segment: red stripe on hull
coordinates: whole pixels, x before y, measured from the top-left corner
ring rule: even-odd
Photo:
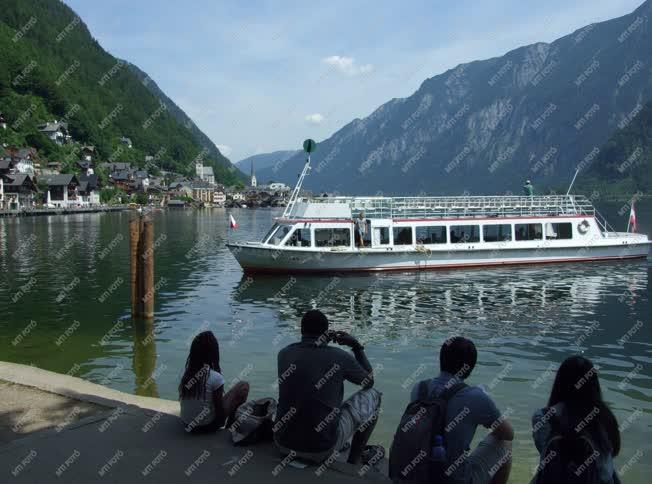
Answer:
[[[524,261],[484,263],[474,263],[447,265],[430,265],[425,267],[413,266],[401,266],[382,268],[367,268],[321,269],[294,269],[272,268],[243,268],[244,272],[249,274],[254,273],[281,274],[299,273],[304,274],[343,273],[385,272],[431,270],[443,270],[450,269],[513,266],[566,263],[581,262],[595,262],[619,260],[645,259],[648,255],[634,255],[630,256],[609,256],[593,258],[569,259],[555,259],[539,261]]]

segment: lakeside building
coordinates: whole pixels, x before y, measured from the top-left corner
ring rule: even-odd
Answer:
[[[80,204],[81,200],[78,193],[79,181],[75,175],[71,174],[59,174],[55,175],[50,175],[39,178],[39,182],[43,182],[47,188],[47,204],[52,206],[65,208],[78,205]]]
[[[37,192],[37,188],[32,177],[26,174],[2,174],[0,177],[0,209],[11,209],[15,210],[30,207],[34,205]]]
[[[92,206],[100,204],[99,185],[99,180],[97,175],[93,174],[83,174],[79,176],[79,185],[78,192],[80,199],[82,205],[88,205]]]

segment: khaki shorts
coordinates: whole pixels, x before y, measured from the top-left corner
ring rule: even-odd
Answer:
[[[330,450],[316,453],[294,451],[297,458],[319,463],[327,459],[337,451],[342,450],[352,439],[359,428],[377,416],[380,408],[381,395],[380,391],[373,389],[359,390],[343,403],[339,417],[337,432],[337,441]],[[275,442],[278,449],[285,455],[289,454],[291,450],[284,447],[277,442]]]
[[[512,449],[512,441],[507,441],[499,440],[491,435],[487,435],[470,454],[466,460],[466,475],[471,479],[466,481],[473,484],[483,484],[491,482],[497,471],[511,459]]]

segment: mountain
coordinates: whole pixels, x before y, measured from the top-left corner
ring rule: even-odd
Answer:
[[[158,99],[167,106],[169,113],[191,133],[194,140],[207,150],[208,156],[216,160],[219,165],[225,168],[231,169],[231,163],[219,150],[210,138],[202,131],[197,126],[192,119],[163,92],[151,77],[135,65],[128,62],[124,61],[127,66],[136,76],[145,87]],[[236,175],[243,181],[245,177],[236,172]]]
[[[245,175],[250,175],[251,167],[253,162],[255,171],[258,177],[258,171],[268,169],[263,172],[269,174],[270,172],[274,175],[280,168],[284,162],[299,152],[296,150],[284,150],[254,155],[243,159],[235,163],[235,166],[239,168]],[[274,180],[274,176],[270,178],[269,176],[263,180]]]
[[[60,161],[69,166],[78,157],[72,145],[57,146],[36,130],[39,124],[54,120],[66,121],[73,138],[82,143],[95,145],[101,160],[126,161],[142,165],[147,154],[155,156],[157,166],[189,174],[194,171],[194,158],[204,155],[204,164],[214,168],[216,179],[227,184],[237,183],[243,176],[216,150],[204,153],[203,143],[197,141],[196,134],[177,119],[177,107],[166,98],[160,99],[145,86],[138,75],[124,62],[108,54],[92,36],[83,21],[67,6],[58,0],[3,0],[0,12],[0,108],[10,128],[0,134],[2,143],[36,146],[41,154],[54,161]],[[127,149],[119,142],[122,136],[132,139],[133,149]]]
[[[547,187],[569,183],[577,165],[585,166],[595,159],[596,153],[618,128],[633,117],[638,106],[652,99],[652,28],[648,19],[652,17],[652,0],[648,0],[631,14],[585,27],[550,44],[538,43],[516,49],[500,57],[464,64],[427,80],[410,97],[390,100],[364,119],[355,119],[318,145],[313,157],[313,169],[305,184],[307,189],[343,192],[349,194],[459,194],[466,191],[476,194],[520,191],[524,179],[531,178],[540,193]],[[260,179],[273,178],[293,184],[304,162],[304,155],[294,155],[274,175],[269,168],[256,172]]]
[[[626,197],[639,193],[650,193],[652,186],[652,102],[640,106],[640,112],[625,126],[617,131],[601,149],[596,159],[587,169],[585,175],[578,184],[578,188],[588,193],[596,191],[603,195]]]

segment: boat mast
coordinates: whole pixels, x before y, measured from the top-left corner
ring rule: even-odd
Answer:
[[[308,153],[307,159],[296,185],[293,190],[287,205],[283,213],[282,217],[287,218],[291,216],[294,206],[298,199],[304,179],[308,174],[310,170],[310,161],[311,163],[310,153],[315,151],[317,143],[311,139],[306,139],[303,144],[304,151]]]
[[[580,169],[581,168],[577,167],[575,174],[568,189],[566,193],[566,195],[567,197],[570,193]]]

